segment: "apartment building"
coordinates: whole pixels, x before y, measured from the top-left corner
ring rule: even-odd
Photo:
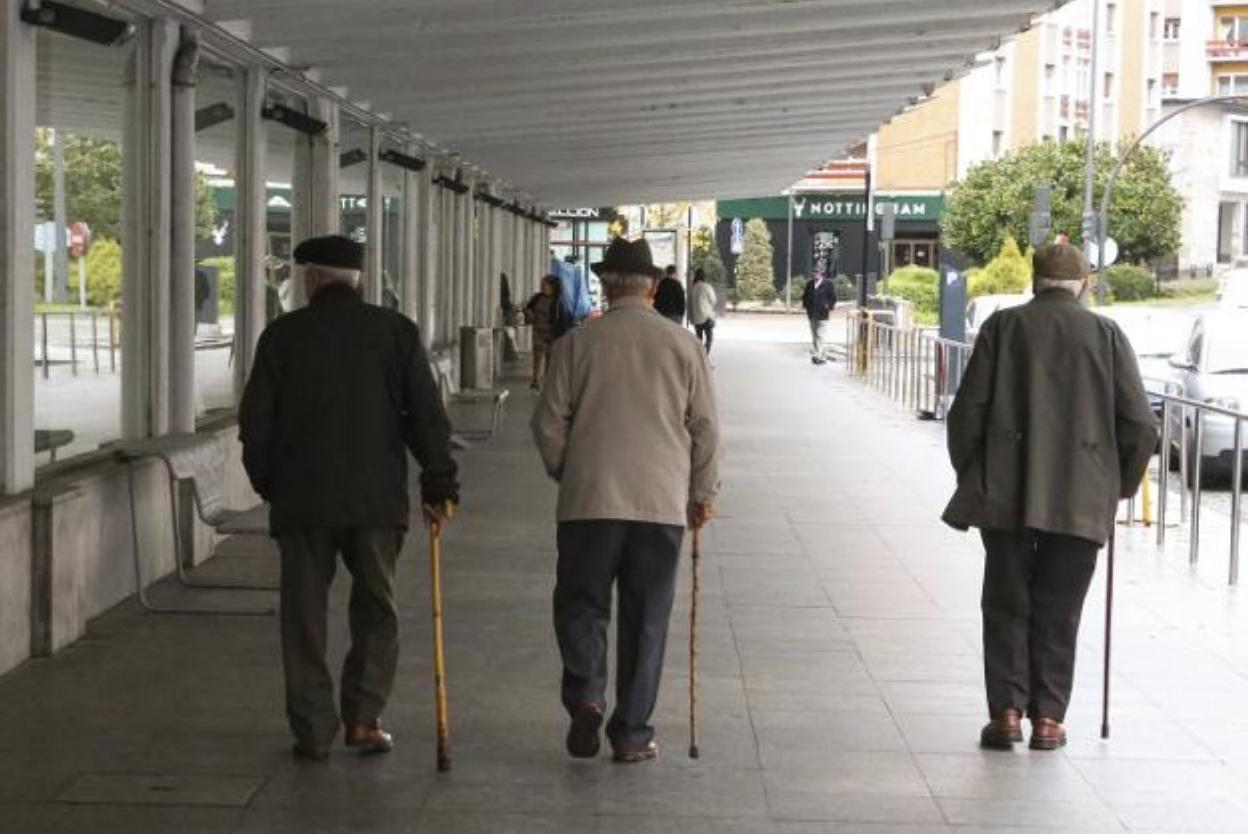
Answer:
[[[1183,244],[1176,263],[1180,271],[1200,273],[1248,256],[1248,107],[1230,101],[1183,111],[1161,128],[1150,141],[1170,152],[1175,183],[1186,202],[1183,223]],[[1164,3],[1162,92],[1163,112],[1170,113],[1204,97],[1244,94],[1248,104],[1248,4],[1194,0],[1168,0]]]

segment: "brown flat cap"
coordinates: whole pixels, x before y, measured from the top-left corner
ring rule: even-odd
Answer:
[[[1069,244],[1051,244],[1039,248],[1033,255],[1033,278],[1064,281],[1080,281],[1089,277],[1090,269],[1088,261],[1079,249]]]

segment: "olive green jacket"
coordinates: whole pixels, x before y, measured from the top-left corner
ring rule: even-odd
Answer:
[[[1129,341],[1115,323],[1084,308],[1073,296],[1063,290],[1046,290],[1026,305],[996,313],[982,328],[947,422],[949,456],[959,479],[957,489],[942,518],[954,528],[1029,529],[1075,536],[1100,543],[1108,540],[1119,500],[1135,493],[1157,444],[1157,427]]]

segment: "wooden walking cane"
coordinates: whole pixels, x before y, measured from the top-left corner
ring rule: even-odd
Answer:
[[[449,750],[449,729],[447,713],[446,675],[444,651],[440,561],[441,557],[441,521],[436,518],[429,524],[431,564],[431,583],[434,651],[433,658],[435,694],[437,770],[441,772],[449,772],[451,765]],[[453,505],[447,504],[447,521],[453,514]]]
[[[1103,671],[1103,689],[1101,739],[1108,739],[1110,735],[1109,710],[1110,700],[1110,679],[1112,636],[1112,612],[1114,592],[1115,546],[1115,530],[1111,529],[1107,553],[1106,602]]]
[[[697,629],[698,625],[699,579],[701,528],[696,526],[693,531],[691,564],[692,576],[689,659],[690,673],[689,687],[690,707],[690,734],[689,757],[697,760],[700,756],[698,737],[697,670]]]

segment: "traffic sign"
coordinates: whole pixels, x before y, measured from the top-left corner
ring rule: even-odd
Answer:
[[[1105,252],[1103,266],[1107,267],[1113,265],[1117,260],[1120,253],[1118,243],[1112,238],[1106,238],[1105,243]],[[1087,246],[1089,261],[1092,268],[1096,269],[1099,262],[1099,247],[1096,241],[1089,241]]]

